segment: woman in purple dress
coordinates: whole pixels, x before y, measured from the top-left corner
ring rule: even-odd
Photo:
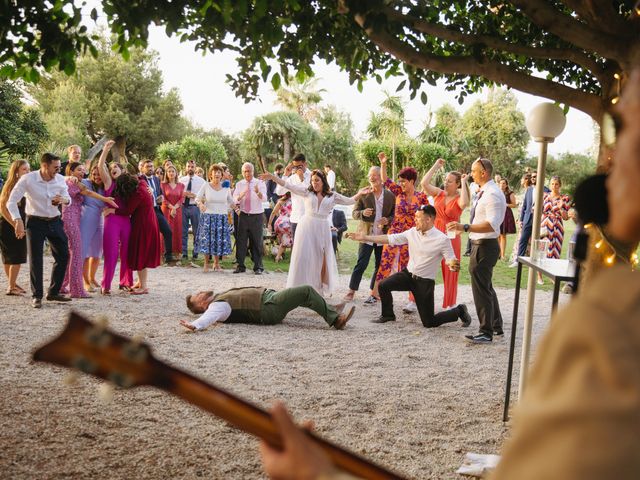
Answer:
[[[102,255],[103,237],[103,211],[106,205],[101,199],[88,196],[86,196],[83,203],[80,224],[80,230],[82,241],[82,249],[84,260],[83,270],[84,288],[89,292],[93,292],[96,288],[100,288],[100,284],[96,281],[96,273],[100,263],[100,259]],[[104,196],[105,195],[104,186],[97,166],[92,166],[89,178],[81,180],[82,184],[89,190]]]
[[[62,212],[62,218],[64,226],[64,230],[69,242],[69,251],[70,257],[61,291],[70,293],[72,298],[85,298],[89,297],[83,286],[83,265],[84,261],[80,228],[80,222],[84,196],[89,196],[108,203],[113,206],[117,206],[112,198],[107,198],[93,191],[88,190],[82,182],[85,172],[84,165],[77,162],[70,162],[66,170],[68,191],[72,201],[69,205],[64,206]]]

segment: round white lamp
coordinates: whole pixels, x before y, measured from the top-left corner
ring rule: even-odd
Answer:
[[[547,155],[547,144],[553,142],[557,136],[561,134],[566,124],[566,116],[560,107],[553,103],[542,103],[533,108],[526,119],[526,128],[535,141],[540,143],[540,150],[537,168],[537,181],[534,200],[534,207],[532,231],[531,237],[532,241],[540,237],[540,229],[545,177],[545,171]],[[521,359],[519,386],[519,398],[521,398],[525,388],[528,370],[530,352],[531,334],[533,319],[533,310],[535,299],[536,278],[534,270],[530,268],[528,273],[527,292],[527,302],[524,322],[523,341]],[[508,414],[505,404],[505,421]]]
[[[553,103],[542,103],[533,108],[526,119],[526,128],[536,142],[541,142],[552,143],[558,135],[560,135],[564,129],[566,124],[566,118],[561,108],[557,105]]]

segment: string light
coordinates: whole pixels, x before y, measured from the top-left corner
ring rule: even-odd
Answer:
[[[598,239],[593,245],[594,249],[597,250],[602,259],[603,264],[608,267],[612,266],[620,261],[623,263],[628,263],[634,270],[640,262],[637,253],[634,252],[630,254],[628,258],[625,255],[618,252],[613,244],[609,242],[604,232],[600,226],[595,225],[595,236],[594,240]],[[584,227],[593,229],[594,225],[593,224],[589,224]]]
[[[618,103],[619,99],[619,97],[617,96],[611,99],[611,104],[615,105],[616,104]]]

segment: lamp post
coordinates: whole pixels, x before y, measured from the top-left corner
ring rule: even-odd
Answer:
[[[561,108],[552,103],[542,103],[533,108],[526,120],[526,128],[535,141],[540,143],[540,148],[537,167],[537,180],[535,192],[534,208],[531,241],[539,239],[543,198],[547,152],[547,146],[554,141],[557,136],[561,134],[565,127],[566,118]],[[535,298],[536,280],[534,270],[529,268],[527,286],[527,302],[525,314],[519,384],[518,394],[521,399],[525,388],[528,370],[530,352],[531,334],[533,319],[533,310]]]

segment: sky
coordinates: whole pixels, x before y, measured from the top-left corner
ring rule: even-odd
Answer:
[[[238,133],[247,128],[256,117],[282,108],[275,103],[276,96],[269,83],[260,85],[259,100],[245,104],[243,99],[237,98],[231,88],[225,81],[227,73],[233,74],[237,71],[233,54],[229,52],[208,53],[196,52],[192,42],[180,43],[178,39],[167,37],[163,28],[150,27],[149,46],[159,53],[159,67],[163,73],[165,89],[176,87],[182,99],[185,115],[197,124],[206,129],[219,128],[228,133]],[[328,65],[323,62],[318,64],[314,70],[320,88],[324,88],[323,104],[332,104],[349,113],[354,123],[356,136],[360,137],[365,130],[372,111],[377,111],[387,89],[393,95],[400,80],[396,78],[384,82],[380,85],[373,80],[366,82],[361,94],[354,85],[349,85],[347,74],[343,72],[334,64]],[[396,93],[405,99],[409,133],[414,137],[423,129],[430,110],[435,112],[443,104],[450,103],[462,113],[478,99],[486,99],[486,92],[467,97],[463,105],[459,106],[453,92],[447,92],[443,87],[426,85],[425,89],[429,100],[426,106],[417,98],[410,102],[406,91]],[[593,132],[592,119],[583,113],[571,108],[567,117],[567,125],[563,133],[549,147],[549,153],[555,155],[565,152],[586,153],[593,143]],[[549,100],[515,91],[519,108],[526,116],[533,107]],[[537,155],[538,147],[532,140],[527,151],[532,155]]]

